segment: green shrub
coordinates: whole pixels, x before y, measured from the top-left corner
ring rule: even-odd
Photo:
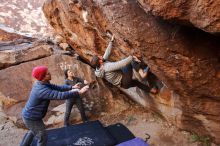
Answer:
[[[211,146],[211,141],[209,137],[207,136],[199,136],[198,134],[192,133],[194,134],[191,134],[190,140],[193,144],[195,142],[199,142],[204,146]]]

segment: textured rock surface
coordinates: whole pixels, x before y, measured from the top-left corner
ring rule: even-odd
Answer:
[[[109,30],[115,35],[116,39],[111,60],[118,60],[127,56],[131,53],[141,56],[145,62],[151,67],[152,72],[156,74],[165,84],[168,88],[174,91],[165,92],[152,100],[151,106],[158,110],[165,118],[178,126],[178,127],[203,134],[208,134],[218,143],[220,143],[220,119],[219,115],[220,103],[220,80],[219,76],[220,68],[219,60],[220,54],[220,43],[219,45],[220,38],[210,35],[196,29],[170,24],[156,18],[142,9],[136,1],[130,0],[118,0],[112,1],[106,0],[100,1],[96,0],[92,1],[88,0],[74,1],[63,0],[62,2],[57,0],[47,0],[43,7],[45,15],[51,24],[59,34],[66,38],[68,43],[75,48],[77,52],[87,60],[89,60],[93,54],[103,54],[108,41],[105,31]]]
[[[152,12],[155,16],[159,16],[163,18],[164,19],[170,20],[174,20],[184,24],[191,24],[207,32],[214,33],[220,33],[220,0],[201,0],[199,1],[191,0],[143,0],[138,0],[146,12]]]
[[[14,49],[7,50],[3,51],[0,51],[0,69],[3,68],[13,65],[18,64],[24,62],[30,61],[36,59],[46,57],[51,55],[52,53],[52,47],[51,45],[43,44],[34,44],[31,42],[24,42],[26,43],[15,44],[17,45],[11,44],[5,45],[2,47],[0,47],[1,48],[9,48],[13,47]]]
[[[45,57],[52,55],[52,53],[54,45],[46,43],[46,41],[40,41],[36,39],[20,35],[14,33],[10,33],[3,30],[0,30],[0,36],[1,34],[0,43],[0,69],[1,69],[17,64]]]
[[[32,34],[36,35],[40,34],[40,35],[44,34],[48,32],[49,28],[45,20],[41,7],[44,1],[45,0],[11,0],[9,1],[5,0],[1,0],[0,9],[0,28],[2,28],[13,31],[14,28],[14,30],[24,34]]]
[[[27,39],[29,38],[15,33],[11,33],[4,30],[0,29],[0,35],[1,33],[0,37],[0,41],[3,42],[8,41],[12,41],[18,39]]]

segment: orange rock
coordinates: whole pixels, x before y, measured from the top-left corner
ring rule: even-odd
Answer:
[[[210,33],[220,33],[220,22],[219,24],[220,16],[220,8],[219,6],[220,0],[213,1],[207,0],[202,0],[198,2],[193,0],[186,0],[188,1],[183,0],[179,0],[174,2],[171,0],[138,0],[141,5],[147,13],[152,12],[155,16],[159,16],[167,20],[175,20],[175,21],[180,23],[181,24],[188,25],[190,26],[192,24],[196,27]]]

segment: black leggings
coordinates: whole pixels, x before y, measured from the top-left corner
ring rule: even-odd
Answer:
[[[84,122],[88,120],[85,114],[85,109],[84,111],[83,103],[81,98],[75,98],[77,99],[73,98],[69,98],[71,99],[67,99],[66,102],[66,110],[64,118],[64,125],[69,125],[69,119],[73,105],[73,104],[77,104],[76,105],[80,112],[81,117],[83,121]]]
[[[121,82],[121,87],[127,89],[131,87],[138,87],[143,90],[147,92],[150,92],[150,87],[136,80],[134,80],[132,79],[133,73],[132,67],[133,68],[131,64],[127,65],[126,67],[122,68],[122,72],[123,74]]]

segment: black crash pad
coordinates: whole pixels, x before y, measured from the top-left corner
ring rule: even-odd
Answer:
[[[47,146],[78,146],[82,145],[93,146],[113,146],[117,144],[116,140],[111,136],[109,132],[105,129],[99,121],[90,121],[90,122],[79,124],[73,125],[66,127],[55,129],[47,130],[48,134],[48,139]],[[35,137],[34,140],[31,145],[31,146],[35,146],[37,145],[37,141]]]
[[[136,138],[135,137],[129,130],[129,129],[120,123],[115,124],[111,125],[110,125],[106,127],[106,128],[110,134],[115,140],[117,144],[121,144],[120,143]]]

